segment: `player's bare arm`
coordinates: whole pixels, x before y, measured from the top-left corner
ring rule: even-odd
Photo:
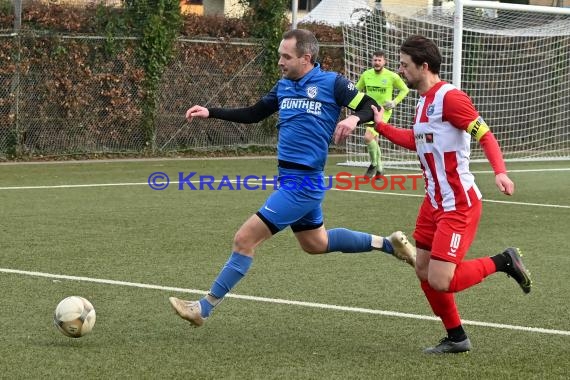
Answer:
[[[346,139],[356,128],[357,124],[368,122],[373,120],[373,113],[371,109],[371,105],[377,105],[376,101],[368,95],[361,93],[359,93],[347,107],[355,111],[354,114],[351,115],[339,122],[336,127],[333,136],[333,141],[338,144]]]
[[[334,142],[337,144],[343,141],[353,132],[360,121],[359,117],[355,115],[351,115],[346,118],[340,121],[337,125],[334,134]]]
[[[373,105],[371,107],[373,111],[374,115],[374,120],[375,124],[378,124],[382,122],[383,120],[384,108],[382,107],[379,108]]]
[[[197,105],[193,106],[187,110],[186,115],[185,115],[188,122],[191,122],[194,117],[207,118],[209,117],[209,111],[207,108]]]
[[[496,185],[500,191],[506,195],[513,195],[515,188],[514,182],[510,179],[506,173],[500,173],[496,175],[495,180]]]

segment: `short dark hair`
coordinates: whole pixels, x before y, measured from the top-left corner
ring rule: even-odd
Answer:
[[[315,63],[318,56],[319,50],[319,44],[315,36],[311,31],[303,29],[294,29],[283,33],[282,40],[296,38],[296,51],[299,57],[305,54],[311,54],[311,63]]]
[[[435,74],[439,74],[442,60],[442,57],[439,49],[435,43],[429,38],[419,35],[412,35],[406,39],[400,48],[400,51],[410,56],[413,62],[418,66],[427,63],[430,71]]]
[[[373,56],[382,57],[386,57],[386,55],[384,51],[380,50],[373,52]]]

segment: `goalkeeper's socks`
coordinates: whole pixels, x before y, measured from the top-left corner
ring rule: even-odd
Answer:
[[[221,300],[246,274],[252,264],[253,258],[248,256],[243,255],[237,252],[232,252],[230,257],[214,281],[211,288],[209,296],[218,300],[215,304],[213,304],[207,300],[206,296],[199,301],[202,309],[201,314],[204,318],[208,317],[215,305],[222,301]]]
[[[379,146],[376,140],[374,138],[368,145],[367,143],[367,148],[369,155],[371,159],[371,165],[376,167],[378,166],[379,154]]]
[[[377,162],[377,170],[381,172],[383,172],[382,154],[378,142],[376,142],[377,148],[377,153],[378,157]]]
[[[370,234],[356,231],[349,230],[344,228],[336,228],[334,229],[327,230],[328,242],[327,252],[335,252],[339,251],[345,253],[351,253],[368,252],[372,250],[372,237]]]

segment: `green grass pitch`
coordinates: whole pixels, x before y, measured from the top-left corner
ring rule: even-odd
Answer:
[[[570,162],[508,163],[517,193],[511,198],[498,193],[488,164],[471,165],[485,199],[479,231],[468,258],[492,255],[511,245],[520,247],[533,277],[533,291],[525,296],[515,282],[502,274],[493,275],[480,284],[455,296],[475,349],[467,355],[426,357],[421,348],[436,343],[444,334],[443,326],[433,316],[410,267],[382,253],[312,255],[303,254],[290,230],[285,230],[258,248],[252,269],[208,320],[203,328],[195,329],[175,315],[167,302],[170,295],[196,300],[209,286],[230,253],[232,237],[242,222],[258,209],[270,191],[205,191],[178,190],[175,182],[163,191],[152,191],[146,183],[151,172],[162,171],[176,181],[178,172],[216,176],[275,175],[275,158],[226,160],[164,160],[0,165],[1,250],[0,255],[0,278],[1,378],[188,379],[511,379],[567,379],[570,372],[570,234]],[[411,235],[423,190],[375,191],[368,186],[358,191],[329,191],[324,204],[326,227],[343,227],[385,235],[399,228]],[[98,316],[93,332],[80,339],[69,339],[58,332],[51,322],[57,302],[69,295],[81,295],[93,302]],[[342,158],[331,158],[326,173],[345,171],[363,174],[364,169],[335,166]]]

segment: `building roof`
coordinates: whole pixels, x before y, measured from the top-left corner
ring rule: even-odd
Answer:
[[[373,9],[370,5],[368,0],[322,0],[318,5],[299,21],[300,23],[307,22],[325,23],[334,26],[338,26],[342,24],[352,24],[357,22],[364,14]]]

